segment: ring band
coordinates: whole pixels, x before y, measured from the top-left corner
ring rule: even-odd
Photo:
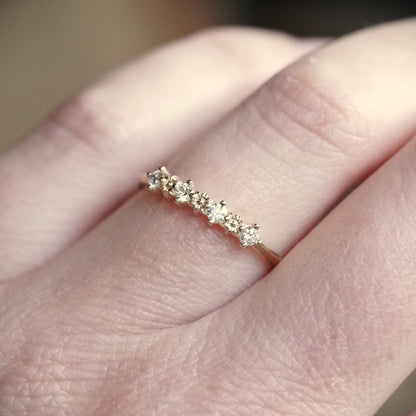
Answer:
[[[166,167],[162,166],[154,172],[147,172],[147,189],[152,191],[159,190],[174,197],[174,201],[179,204],[186,204],[192,207],[195,212],[199,212],[205,215],[211,224],[217,224],[221,226],[225,229],[226,233],[230,233],[238,238],[242,247],[251,247],[255,249],[270,262],[272,266],[275,266],[281,261],[282,257],[265,247],[260,239],[259,228],[259,224],[250,224],[243,221],[240,216],[228,210],[225,201],[216,202],[205,193],[195,190],[192,181],[188,180],[184,182],[178,177],[170,174]]]

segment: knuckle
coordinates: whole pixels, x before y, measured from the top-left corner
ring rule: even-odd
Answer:
[[[108,108],[102,101],[97,98],[93,88],[73,96],[65,102],[49,115],[44,132],[46,137],[53,139],[59,137],[60,141],[69,143],[69,146],[81,144],[92,150],[94,153],[98,153],[103,156],[114,153],[117,149],[116,145],[126,134],[126,127],[124,122],[112,112]]]
[[[291,66],[270,80],[253,100],[254,110],[266,126],[272,130],[272,135],[282,138],[303,152],[310,153],[319,157],[338,156],[356,157],[368,146],[368,139],[371,132],[368,125],[368,121],[362,115],[356,105],[348,101],[348,93],[342,94],[340,86],[333,87],[328,79],[323,81],[323,77],[314,66],[305,61],[300,64]],[[273,148],[273,143],[268,145],[269,150]]]

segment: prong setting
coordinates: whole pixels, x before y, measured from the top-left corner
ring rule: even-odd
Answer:
[[[233,213],[229,213],[225,218],[224,223],[223,225],[227,232],[237,235],[241,226],[243,222],[240,216]]]
[[[164,175],[165,176],[169,176],[170,174],[166,167],[164,166],[160,166],[159,169]]]
[[[206,213],[209,222],[212,223],[222,224],[224,221],[228,213],[228,211],[225,205],[224,201],[219,202],[221,203],[213,202],[208,206]]]
[[[240,216],[229,211],[226,202],[223,200],[217,202],[212,199],[205,193],[195,190],[192,180],[182,181],[176,175],[171,175],[165,166],[161,166],[155,171],[151,172],[147,172],[148,190],[161,190],[165,195],[168,194],[174,196],[174,201],[179,204],[187,204],[191,206],[195,212],[200,212],[206,215],[210,224],[217,224],[223,227],[227,233],[230,233],[238,237],[242,247],[254,246],[262,244],[259,234],[259,225],[256,223],[252,224],[244,223]]]
[[[242,224],[239,230],[238,235],[240,242],[243,247],[256,245],[260,244],[259,228],[257,224],[249,225],[251,224]]]
[[[172,194],[176,197],[174,198],[175,202],[184,203],[189,202],[192,191],[193,193],[192,181],[182,182],[178,180],[179,181],[176,181],[172,189]]]
[[[193,208],[194,211],[198,211],[204,213],[206,213],[207,208],[208,204],[209,206],[210,200],[207,194],[197,191],[191,194],[189,203]]]
[[[151,172],[147,172],[148,186],[147,184],[148,189],[152,190],[160,188],[161,184],[161,181],[166,178],[169,177],[169,173],[165,167],[161,167],[155,171]]]
[[[178,181],[178,177],[174,176],[166,176],[168,177],[163,177],[160,181],[160,187],[163,192],[166,192],[172,195],[173,195],[173,190],[175,186]]]

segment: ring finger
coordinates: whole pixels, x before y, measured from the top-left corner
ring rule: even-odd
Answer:
[[[277,75],[205,137],[185,148],[168,165],[170,171],[185,179],[191,178],[198,189],[206,192],[215,200],[226,199],[231,210],[250,223],[259,222],[263,242],[274,251],[285,253],[310,229],[347,190],[385,160],[407,140],[415,127],[416,102],[413,95],[416,84],[413,71],[416,61],[414,50],[415,22],[410,20],[365,30],[342,39],[302,59]],[[173,205],[155,193],[141,192],[48,268],[55,285],[69,284],[79,290],[78,296],[94,297],[106,310],[113,307],[123,315],[122,324],[137,327],[162,327],[194,320],[221,306],[269,271],[270,266],[254,252],[240,247],[235,239],[225,237],[217,227],[209,228],[207,221]],[[68,281],[68,269],[73,278]],[[112,319],[105,314],[106,323]]]

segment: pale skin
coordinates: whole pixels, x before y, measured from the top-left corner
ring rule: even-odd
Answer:
[[[415,366],[416,334],[416,191],[416,95],[416,20],[407,20],[374,27],[322,45],[298,40],[285,34],[238,28],[212,29],[168,45],[108,75],[67,102],[21,142],[0,157],[0,415],[372,415]],[[138,174],[162,165],[228,205],[244,218],[260,224],[263,243],[285,257],[275,269],[251,249],[242,249],[236,240],[191,211],[171,203],[159,194],[136,189]]]

